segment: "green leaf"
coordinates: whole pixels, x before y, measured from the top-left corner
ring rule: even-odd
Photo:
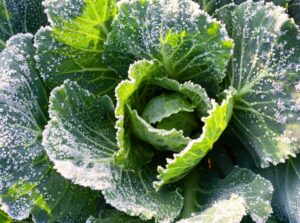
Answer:
[[[197,214],[194,216],[190,218],[179,221],[178,223],[196,223],[200,222],[221,223],[240,223],[243,218],[246,214],[245,200],[241,197],[236,195],[233,195],[232,197],[226,200],[222,200],[218,201],[215,203],[210,207],[204,210],[201,214]]]
[[[300,211],[299,201],[300,191],[300,158],[299,157],[295,158],[291,158],[284,164],[280,164],[276,166],[272,166],[262,170],[258,172],[271,181],[275,189],[272,201],[272,205],[274,208],[274,215],[280,220],[284,222],[300,222],[299,210]]]
[[[54,164],[54,168],[66,178],[71,180],[75,183],[84,186],[88,186],[94,189],[101,190],[112,186],[112,178],[110,166],[114,152],[118,150],[115,138],[116,132],[114,128],[115,121],[114,114],[114,106],[110,98],[106,96],[98,97],[81,88],[75,83],[66,80],[63,85],[54,89],[51,94],[49,111],[51,120],[49,122],[43,134],[43,145],[50,159]]]
[[[34,49],[32,43],[33,37],[29,34],[18,34],[10,39],[7,43],[7,47],[0,53],[0,177],[0,192],[1,208],[12,218],[18,220],[26,219],[31,214],[33,219],[37,222],[54,222],[58,221],[81,222],[85,220],[92,214],[96,212],[99,196],[98,192],[93,192],[89,189],[76,186],[67,181],[53,170],[49,162],[41,145],[41,141],[42,131],[47,121],[47,109],[48,101],[46,92],[39,76],[36,72],[34,60],[33,61]]]
[[[275,6],[271,3],[265,4],[262,2],[254,3],[249,1],[237,6],[231,5],[223,8],[217,12],[218,17],[225,22],[231,36],[235,41],[235,49],[233,57],[228,70],[228,85],[232,86],[237,89],[237,93],[234,98],[235,103],[232,122],[230,126],[255,159],[257,166],[266,167],[271,163],[276,165],[280,162],[284,162],[289,156],[294,156],[298,153],[300,146],[300,137],[298,133],[300,116],[299,96],[300,67],[299,63],[300,51],[300,45],[299,30],[296,26],[293,20],[289,19],[283,8]]]
[[[105,41],[110,28],[111,22],[115,17],[117,10],[115,0],[86,0],[82,1],[78,0],[69,1],[65,0],[57,2],[58,1],[47,1],[44,2],[49,19],[53,28],[53,31],[57,40],[75,48],[80,48],[88,50],[102,50]]]
[[[182,130],[184,136],[189,137],[187,136],[192,136],[196,133],[200,131],[199,121],[196,116],[197,115],[186,112],[181,112],[176,114],[175,114],[170,117],[163,119],[162,121],[157,124],[157,128],[160,129],[171,130],[175,128],[175,129],[179,131]]]
[[[195,110],[197,111],[198,115],[199,119],[200,118],[207,115],[207,113],[211,108],[211,103],[205,89],[201,87],[201,86],[190,81],[181,84],[175,80],[169,79],[165,77],[154,77],[153,79],[153,83],[167,90],[174,91],[179,93],[187,97],[192,103],[192,104],[196,106]]]
[[[119,210],[124,212],[132,216],[138,216],[144,220],[149,220],[154,218],[157,222],[171,222],[179,215],[183,205],[183,197],[175,190],[167,189],[156,192],[151,184],[155,178],[155,169],[150,167],[143,167],[143,169],[137,172],[133,172],[121,170],[116,170],[115,175],[115,179],[116,185],[114,189],[103,190],[103,193],[107,203],[108,203]]]
[[[233,103],[233,90],[229,90],[227,93],[227,98],[223,101],[221,106],[214,102],[212,110],[209,111],[209,115],[202,119],[204,126],[202,131],[202,135],[197,139],[190,141],[186,148],[185,148],[179,153],[174,155],[174,159],[167,159],[167,164],[165,168],[159,166],[158,169],[159,174],[158,177],[159,181],[154,182],[154,186],[157,190],[164,185],[177,181],[183,178],[192,168],[198,164],[201,160],[212,148],[214,144],[219,138],[227,126],[231,117],[232,113]]]
[[[149,223],[153,221],[144,221],[137,217],[133,217],[126,214],[122,212],[118,211],[114,209],[110,209],[112,210],[106,210],[103,214],[102,213],[100,218],[90,217],[87,221],[86,223],[113,223],[117,222],[124,223]]]
[[[152,126],[140,117],[136,115],[141,114],[151,99],[157,95],[156,90],[159,92],[168,91],[173,91],[182,95],[194,105],[198,115],[206,114],[211,106],[209,99],[204,89],[199,85],[188,82],[181,84],[175,80],[166,78],[166,74],[157,61],[153,61],[141,60],[130,66],[129,73],[129,80],[122,81],[116,89],[117,104],[116,113],[118,120],[116,125],[118,129],[117,138],[120,149],[114,158],[117,165],[126,167],[128,169],[135,169],[148,162],[151,158],[152,152],[147,148],[148,144],[142,144],[143,140],[151,144],[160,149],[164,148],[169,150],[178,151],[185,147],[189,139],[175,129],[167,130],[158,129]],[[135,115],[133,110],[137,110]],[[164,137],[164,135],[169,135],[169,137]],[[131,116],[129,110],[131,110]],[[201,124],[199,119],[199,125]]]
[[[240,2],[242,0],[236,0],[236,1],[232,0],[195,0],[200,4],[200,8],[204,10],[210,14],[214,12],[216,9],[220,8],[225,5],[235,2],[237,3],[237,1]]]
[[[122,74],[126,73],[130,64],[137,60],[146,59],[150,60],[157,59],[167,72],[169,77],[182,81],[190,80],[192,79],[206,87],[209,86],[211,91],[215,91],[217,85],[222,81],[225,76],[225,69],[230,58],[233,45],[232,40],[228,38],[226,31],[220,23],[201,10],[197,4],[190,0],[172,0],[154,1],[135,0],[133,1],[121,1],[119,5],[119,12],[114,21],[112,27],[112,31],[108,37],[104,53],[104,59]]]
[[[142,116],[141,116],[144,120],[150,124],[155,124],[170,116],[179,112],[185,111],[186,112],[193,112],[195,107],[195,105],[191,104],[187,99],[180,94],[177,93],[165,94],[164,93],[160,95],[151,99],[145,107]]]
[[[156,148],[162,150],[168,150],[172,151],[177,152],[181,151],[188,143],[191,139],[183,136],[183,132],[182,131],[178,131],[175,129],[167,130],[154,128],[144,120],[138,115],[136,110],[131,110],[128,106],[128,113],[133,134],[139,139],[152,145]]]
[[[222,222],[240,222],[240,221],[244,215],[249,214],[254,222],[266,222],[272,211],[271,202],[273,190],[272,183],[261,176],[253,173],[252,170],[235,167],[228,176],[221,180],[215,173],[208,170],[201,169],[189,176],[189,180],[193,182],[192,187],[187,187],[187,195],[185,197],[185,209],[182,211],[188,216],[195,212],[191,218],[186,220],[180,221],[181,223],[200,222]]]
[[[114,88],[123,77],[117,75],[113,69],[103,63],[102,58],[102,53],[107,34],[110,29],[110,24],[116,13],[116,4],[115,0],[88,0],[82,1],[78,0],[70,1],[65,0],[61,1],[45,1],[46,10],[51,22],[52,27],[45,27],[41,28],[35,37],[35,45],[37,49],[37,54],[36,58],[39,70],[47,86],[51,89],[62,84],[67,79],[77,81],[80,86],[95,94],[100,95],[109,94],[113,95]]]
[[[287,1],[289,14],[290,14],[292,18],[294,18],[296,23],[299,25],[300,25],[300,13],[299,15],[300,7],[300,1],[298,0],[289,0],[291,1],[285,0]]]
[[[158,64],[156,62],[143,60],[137,62],[129,67],[129,76],[130,80],[125,80],[120,83],[116,89],[117,106],[115,113],[117,118],[116,127],[118,129],[117,133],[117,137],[118,145],[120,149],[115,155],[115,162],[118,166],[122,166],[128,169],[135,169],[146,163],[150,160],[152,156],[152,152],[149,150],[140,142],[135,141],[132,132],[130,125],[130,121],[126,114],[126,108],[131,102],[131,98],[138,89],[154,75],[160,73]]]
[[[18,33],[28,33],[26,32],[34,33],[38,30],[41,25],[47,24],[47,18],[43,11],[42,0],[2,0],[0,3],[0,51],[6,46],[6,42],[9,38]]]
[[[0,222],[5,223],[12,223],[12,221],[7,214],[0,210]]]

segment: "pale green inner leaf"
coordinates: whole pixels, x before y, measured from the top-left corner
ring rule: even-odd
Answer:
[[[143,141],[144,141],[154,146],[155,148],[163,150],[168,150],[172,151],[177,152],[181,151],[188,143],[191,139],[183,136],[183,132],[181,131],[177,131],[176,129],[172,129],[168,131],[163,129],[158,129],[153,127],[144,120],[137,114],[136,110],[131,110],[128,106],[128,114],[130,117],[130,123],[132,127],[133,133],[134,135]]]
[[[179,153],[174,155],[174,158],[167,160],[167,164],[165,168],[161,167],[158,168],[159,175],[158,176],[159,181],[154,182],[155,189],[158,189],[164,185],[177,181],[183,178],[193,167],[197,165],[208,152],[212,149],[214,144],[219,138],[227,126],[230,120],[232,114],[233,104],[233,90],[227,91],[227,98],[223,101],[221,105],[214,103],[212,110],[209,111],[209,115],[203,119],[204,125],[201,136],[195,140],[191,140],[187,146]]]
[[[195,111],[194,110],[195,106],[192,104],[185,98],[181,95],[177,93],[165,94],[164,93],[160,95],[151,99],[145,107],[141,117],[147,122],[150,124],[155,124],[172,115],[182,111],[191,112]]]

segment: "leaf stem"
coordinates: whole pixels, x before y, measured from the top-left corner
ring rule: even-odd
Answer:
[[[196,210],[197,206],[196,191],[198,182],[196,181],[198,180],[197,169],[196,169],[189,173],[185,179],[184,184],[184,206],[181,216],[182,214],[182,218],[189,218]]]

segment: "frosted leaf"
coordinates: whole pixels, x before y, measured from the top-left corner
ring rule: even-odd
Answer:
[[[300,177],[300,157],[297,158],[290,158],[286,163],[277,165],[278,166],[272,166],[268,168],[261,170],[260,174],[272,182],[275,190],[272,201],[272,205],[274,208],[274,216],[279,220],[283,222],[300,222]]]
[[[43,134],[43,145],[50,159],[54,164],[54,168],[66,178],[71,180],[75,183],[84,186],[88,186],[94,189],[99,190],[112,187],[112,178],[110,166],[114,152],[118,149],[115,140],[116,133],[114,127],[115,121],[113,104],[110,98],[106,96],[98,97],[81,88],[75,83],[66,80],[63,85],[54,89],[51,94],[49,111],[51,120],[49,122]]]
[[[200,83],[205,87],[209,86],[211,91],[216,90],[216,86],[222,81],[225,75],[225,70],[230,57],[233,44],[231,39],[228,38],[227,33],[223,26],[217,21],[200,9],[198,4],[190,0],[153,0],[147,1],[137,0],[129,1],[125,0],[119,2],[119,12],[112,25],[112,30],[108,37],[104,51],[104,60],[122,74],[126,74],[129,65],[138,60],[145,59],[150,60],[157,59],[167,72],[169,76],[175,79],[183,81],[192,79],[196,82]]]
[[[300,78],[300,66],[299,62],[300,52],[300,47],[299,30],[293,20],[289,19],[283,8],[275,6],[270,3],[266,3],[261,2],[255,3],[248,1],[238,6],[230,5],[223,8],[217,12],[218,17],[225,22],[230,35],[235,41],[235,48],[233,57],[228,70],[228,84],[237,89],[232,123],[230,127],[245,145],[255,159],[257,165],[266,167],[271,163],[276,165],[280,162],[284,162],[289,156],[294,156],[298,153],[300,146],[300,137],[297,133],[300,126],[300,113],[297,93],[295,87]]]
[[[118,223],[116,222],[125,223],[151,223],[154,221],[144,221],[142,220],[138,217],[133,217],[126,214],[122,212],[118,211],[114,209],[108,209],[103,212],[100,217],[97,218],[92,216],[88,219],[86,223]]]
[[[235,167],[224,179],[220,179],[215,171],[201,169],[189,176],[188,177],[189,185],[193,185],[193,188],[186,188],[188,189],[185,202],[186,206],[182,213],[188,217],[194,212],[195,219],[202,218],[212,220],[204,222],[212,222],[217,219],[221,222],[227,222],[224,220],[228,218],[228,222],[237,222],[237,220],[246,214],[249,214],[254,222],[261,223],[266,222],[272,212],[271,202],[273,190],[272,183],[261,176],[253,173],[252,170]],[[192,216],[191,221],[187,220],[182,222],[194,222]],[[215,210],[221,207],[223,210]],[[228,206],[223,207],[226,202]]]
[[[47,107],[48,103],[47,94],[39,76],[36,72],[35,65],[33,57],[35,50],[32,44],[32,35],[28,34],[18,34],[10,39],[7,43],[7,47],[0,53],[0,177],[0,199],[1,209],[8,213],[13,219],[20,220],[27,218],[30,213],[35,222],[47,221],[48,222],[67,222],[82,222],[90,215],[95,213],[99,195],[87,188],[83,188],[73,185],[53,170],[41,145],[42,130],[47,122]],[[92,205],[87,209],[82,209],[88,205]],[[60,208],[64,205],[64,209]]]
[[[65,80],[69,79],[77,82],[82,87],[97,95],[112,94],[114,89],[117,84],[123,77],[117,75],[113,69],[103,63],[102,58],[103,45],[110,28],[110,23],[116,13],[116,2],[113,0],[96,0],[92,1],[72,0],[45,0],[44,4],[52,26],[41,28],[35,37],[35,46],[37,49],[37,53],[36,57],[37,65],[47,86],[51,89],[62,84]]]
[[[126,113],[129,117],[132,130],[133,134],[138,138],[143,141],[148,143],[157,148],[161,150],[178,152],[188,144],[191,139],[187,137],[184,137],[183,132],[175,129],[168,130],[155,128],[148,123],[142,118],[138,114],[136,110],[131,110],[131,108],[127,107],[128,112]]]
[[[246,211],[245,202],[243,198],[239,196],[233,194],[230,199],[226,200],[221,200],[216,202],[210,207],[206,209],[202,212],[193,216],[190,218],[179,221],[177,222],[180,223],[197,223],[201,222],[218,223],[240,223],[245,215],[246,215]]]
[[[165,77],[159,78],[157,77],[153,79],[153,83],[167,90],[177,92],[183,95],[189,99],[195,107],[195,111],[196,111],[199,118],[200,118],[207,115],[209,110],[211,109],[211,103],[210,99],[207,94],[205,89],[199,85],[192,82],[193,81],[188,81],[182,84],[174,80]]]
[[[156,148],[162,150],[181,151],[187,144],[191,140],[187,137],[184,137],[184,131],[190,129],[181,129],[177,130],[173,128],[159,128],[163,122],[158,123],[156,127],[149,124],[141,117],[136,112],[142,113],[149,102],[155,95],[155,89],[162,89],[168,92],[172,92],[177,95],[181,95],[188,100],[191,104],[195,111],[195,116],[201,117],[206,114],[211,107],[210,101],[204,88],[197,84],[195,84],[190,81],[183,83],[168,78],[166,73],[157,61],[140,60],[129,67],[129,80],[125,80],[120,83],[116,89],[117,106],[115,112],[118,119],[116,126],[118,130],[117,135],[118,145],[120,149],[115,156],[115,163],[128,169],[135,169],[146,163],[151,159],[152,153],[151,149]],[[169,112],[179,111],[171,106],[169,111],[165,111],[165,114],[159,114],[161,117],[168,116]],[[198,122],[197,117],[193,117],[190,123],[198,128]],[[159,112],[155,111],[149,112],[156,118]],[[170,103],[170,105],[174,106],[174,103]],[[184,106],[180,105],[181,109]],[[191,111],[190,108],[186,109]]]
[[[117,100],[117,105],[115,110],[115,114],[118,119],[116,123],[117,133],[117,139],[119,150],[115,155],[115,161],[116,165],[124,167],[127,169],[136,169],[147,163],[151,160],[153,153],[146,144],[139,141],[135,140],[130,131],[129,117],[127,117],[126,113],[126,109],[127,103],[129,106],[130,99],[134,93],[138,90],[142,83],[148,80],[153,75],[161,72],[157,63],[152,61],[143,60],[135,63],[130,67],[128,72],[130,80],[125,80],[120,83],[116,89],[115,93]]]
[[[183,198],[176,190],[163,190],[156,192],[152,186],[152,183],[155,178],[155,167],[146,167],[137,172],[125,171],[118,169],[115,170],[115,179],[116,185],[114,189],[103,190],[103,194],[107,203],[108,203],[117,209],[126,213],[132,216],[138,216],[144,220],[154,219],[158,222],[170,223],[179,215],[183,205]]]
[[[163,185],[178,181],[188,174],[203,158],[212,149],[214,144],[219,138],[223,132],[226,128],[228,124],[232,114],[233,102],[233,91],[227,91],[227,96],[220,105],[215,102],[212,103],[212,109],[208,112],[208,116],[202,119],[204,125],[201,136],[199,138],[189,141],[188,145],[180,152],[174,155],[172,159],[167,159],[167,164],[164,168],[160,166],[158,168],[158,181],[154,182],[154,187],[159,190]]]
[[[0,2],[0,51],[6,46],[6,42],[9,38],[18,33],[28,33],[26,32],[34,33],[41,27],[39,26],[46,24],[47,20],[46,16],[43,11],[42,4],[42,0],[4,0]]]

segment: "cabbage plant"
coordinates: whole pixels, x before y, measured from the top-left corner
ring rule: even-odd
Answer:
[[[298,202],[300,194],[300,162],[298,154],[300,150],[300,60],[299,2],[291,0],[262,1],[190,0],[25,0],[3,0],[0,4],[0,115],[0,222],[72,223],[159,222],[169,223],[216,222],[300,222],[300,206]]]

